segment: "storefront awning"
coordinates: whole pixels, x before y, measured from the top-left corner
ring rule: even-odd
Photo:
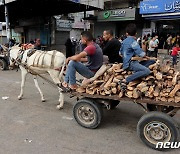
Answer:
[[[17,22],[18,19],[29,18],[39,16],[48,16],[64,14],[86,11],[100,9],[96,7],[83,4],[80,3],[80,0],[17,0],[7,4],[8,6],[9,12],[10,22]],[[0,21],[4,21],[4,7],[2,4],[0,7]]]

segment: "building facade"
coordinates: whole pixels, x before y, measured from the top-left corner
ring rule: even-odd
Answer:
[[[141,36],[142,35],[143,23],[144,22],[140,15],[139,14],[139,2],[141,1],[135,0],[105,0],[104,3],[104,7],[105,7],[104,11],[97,11],[96,13],[97,17],[97,21],[95,23],[94,34],[95,32],[95,37],[102,35],[103,31],[107,29],[110,29],[114,31],[114,35],[118,37],[122,36],[120,35],[125,35],[125,30],[126,26],[130,23],[134,23],[137,25],[138,29],[137,36]]]

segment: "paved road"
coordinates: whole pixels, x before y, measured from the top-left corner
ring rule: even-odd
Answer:
[[[58,93],[56,89],[45,83],[40,79],[40,84],[47,100],[44,104],[40,101],[40,97],[37,91],[34,87],[32,76],[28,76],[25,91],[24,99],[20,101],[16,99],[20,90],[20,72],[10,71],[5,71],[0,73],[0,151],[1,154],[56,154],[97,154],[147,154],[161,153],[163,152],[158,152],[147,147],[141,142],[136,133],[136,126],[138,121],[143,114],[143,110],[135,104],[122,102],[116,110],[112,111],[104,111],[104,118],[99,128],[92,130],[83,128],[78,125],[73,118],[72,113],[72,108],[75,102],[75,99],[70,99],[66,95],[64,109],[59,111],[56,108],[58,97]],[[167,153],[175,154],[178,153],[178,150],[173,150]],[[180,112],[175,117],[179,124]],[[1,99],[4,95],[10,97],[6,100]]]

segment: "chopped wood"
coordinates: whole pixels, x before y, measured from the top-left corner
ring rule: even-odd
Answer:
[[[121,90],[118,96],[121,98],[124,96],[124,92],[122,91]]]
[[[168,98],[168,102],[175,102],[175,99],[173,98]]]
[[[88,81],[92,81],[85,85],[87,86],[79,87],[76,91],[80,93],[85,93],[85,92],[92,95],[96,94],[99,95],[107,96],[116,95],[121,98],[122,97],[127,97],[135,99],[142,98],[140,99],[147,98],[158,101],[174,102],[179,103],[180,91],[180,76],[179,72],[177,72],[172,68],[170,67],[170,63],[164,66],[160,66],[158,59],[155,64],[148,66],[151,70],[151,75],[147,76],[135,81],[130,82],[127,86],[127,87],[126,91],[122,91],[120,84],[119,86],[119,81],[125,79],[132,74],[134,73],[130,71],[126,71],[122,69],[122,63],[118,64],[109,65],[103,66],[101,70],[92,78]]]
[[[158,87],[156,87],[154,93],[153,93],[155,97],[158,97],[160,93],[160,91]]]
[[[175,96],[175,103],[180,103],[180,97],[179,96]]]
[[[157,74],[156,72],[156,78],[157,80],[161,80],[162,78],[162,73],[158,72]]]
[[[130,86],[131,87],[136,85],[140,83],[140,81],[138,80],[130,82],[129,82],[128,86]]]
[[[79,87],[75,90],[80,93],[85,93],[86,91],[87,90],[83,87]]]
[[[130,98],[134,97],[133,96],[133,91],[127,91],[125,95]]]
[[[177,78],[179,74],[179,72],[177,72],[173,78],[172,80],[172,84],[175,85],[177,82]]]
[[[114,77],[112,75],[104,86],[104,88],[108,88],[110,85]]]
[[[150,80],[155,80],[155,77],[153,76],[149,76],[148,77],[147,76],[145,80],[147,81]]]
[[[133,98],[137,99],[138,98],[139,98],[141,93],[140,92],[136,87],[133,91]]]
[[[116,88],[112,88],[112,93],[115,94],[117,93],[117,89]]]
[[[180,84],[176,85],[172,91],[171,91],[169,95],[170,97],[174,97],[177,91],[180,90]]]

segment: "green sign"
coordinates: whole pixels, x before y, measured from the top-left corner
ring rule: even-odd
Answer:
[[[106,19],[110,17],[110,13],[111,12],[107,11],[105,12],[104,13],[104,18]]]
[[[105,21],[116,21],[135,20],[135,15],[136,9],[134,8],[132,9],[124,9],[108,10],[99,12],[98,17],[98,21],[102,22]]]

